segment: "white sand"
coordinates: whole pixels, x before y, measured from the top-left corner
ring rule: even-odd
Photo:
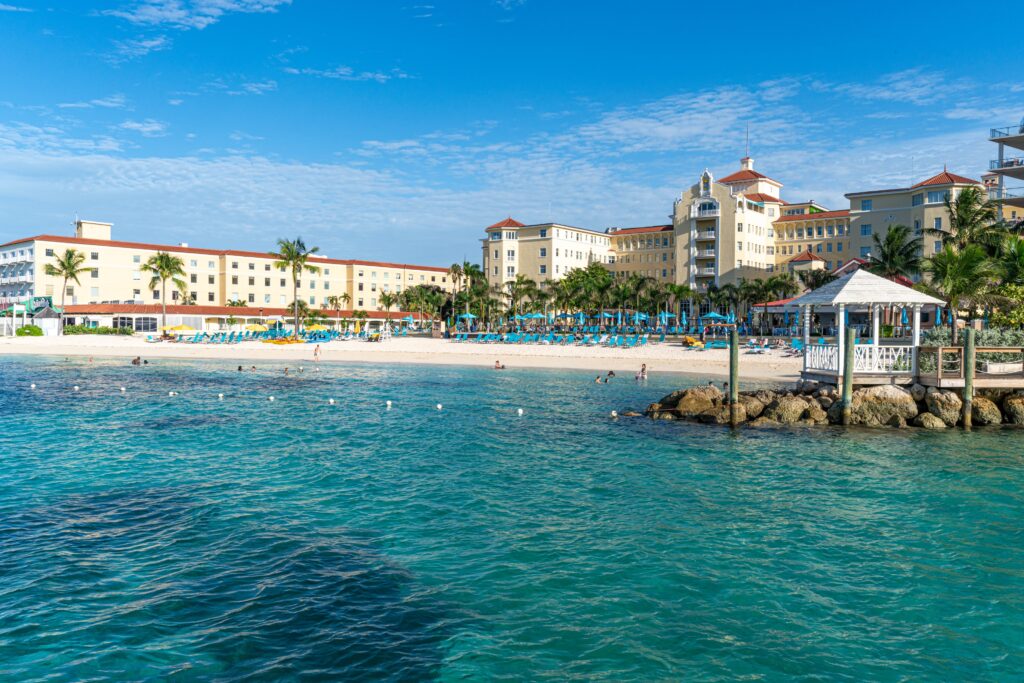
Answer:
[[[632,349],[616,349],[600,347],[459,343],[438,339],[404,337],[377,343],[358,341],[335,341],[321,346],[323,363],[344,362],[443,364],[490,366],[498,359],[510,369],[520,367],[609,371],[635,373],[646,362],[649,372],[673,372],[717,376],[728,376],[728,350],[701,351],[686,349],[677,343],[653,344]],[[0,355],[19,354],[70,356],[209,359],[252,364],[275,361],[302,360],[312,363],[314,344],[300,344],[283,346],[253,342],[228,345],[173,343],[148,343],[141,337],[78,335],[64,337],[0,338]],[[787,382],[797,380],[801,366],[801,358],[783,356],[778,350],[759,355],[740,352],[741,379]]]

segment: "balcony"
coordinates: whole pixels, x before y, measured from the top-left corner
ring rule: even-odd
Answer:
[[[716,240],[716,232],[713,230],[701,230],[696,233],[696,240]]]
[[[1001,128],[994,128],[990,130],[990,140],[1002,144],[1019,149],[1024,150],[1024,120],[1019,124]]]
[[[1001,175],[1024,180],[1024,157],[1006,158],[1002,162],[995,160],[990,161],[990,170]]]
[[[697,275],[702,276],[714,276],[716,273],[714,267],[704,267],[696,269]]]
[[[695,219],[716,218],[720,216],[721,212],[720,208],[705,208],[691,207],[690,217]]]
[[[715,250],[711,249],[705,249],[696,251],[696,258],[715,258]]]
[[[989,191],[989,199],[999,201],[1006,205],[1024,208],[1024,188],[1016,188],[999,190],[998,188],[991,188]]]

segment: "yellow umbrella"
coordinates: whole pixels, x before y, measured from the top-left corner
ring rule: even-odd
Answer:
[[[246,330],[252,332],[264,332],[268,330],[267,326],[260,324],[250,324],[245,327]]]
[[[170,329],[176,331],[195,331],[195,328],[184,324],[180,324]]]
[[[325,331],[329,329],[326,326],[319,324],[315,324],[305,327],[306,331],[310,331],[314,332]]]

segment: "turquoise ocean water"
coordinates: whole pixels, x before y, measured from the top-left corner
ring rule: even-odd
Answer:
[[[626,377],[595,386],[592,373],[404,366],[336,365],[285,378],[277,365],[242,374],[225,364],[163,361],[144,369],[123,362],[0,358],[0,681],[142,680],[753,681],[1021,680],[1024,676],[1024,432],[742,431],[607,417],[610,410],[645,406],[681,383],[656,374],[643,386]]]

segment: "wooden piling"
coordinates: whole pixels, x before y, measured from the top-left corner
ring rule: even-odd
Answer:
[[[739,371],[739,336],[736,327],[730,329],[729,344],[729,387],[730,425],[736,427],[739,423],[737,410],[739,389],[738,385]]]
[[[974,392],[975,366],[976,361],[975,344],[975,331],[973,327],[967,327],[965,331],[965,342],[962,356],[964,381],[962,422],[965,429],[972,429],[972,411]]]
[[[856,334],[854,327],[847,327],[845,331],[843,366],[842,389],[841,399],[842,403],[841,421],[843,425],[849,425],[852,418],[852,399]]]

